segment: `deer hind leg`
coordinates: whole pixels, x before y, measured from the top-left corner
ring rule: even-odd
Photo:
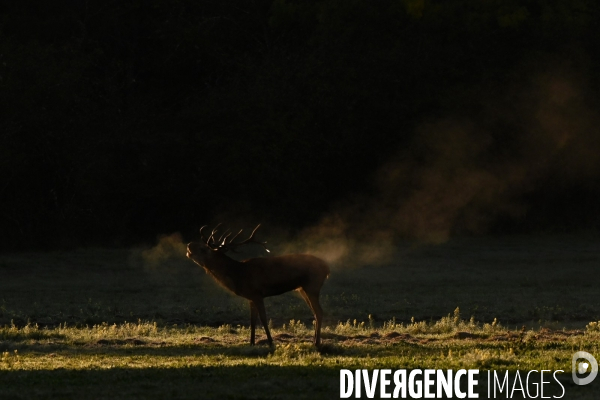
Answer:
[[[255,345],[255,334],[256,322],[258,314],[258,310],[255,305],[251,300],[249,303],[250,304],[251,316],[251,332],[250,345]]]
[[[273,343],[273,339],[272,339],[268,325],[267,317],[263,299],[257,299],[250,302],[253,304],[257,311],[267,336],[267,337],[270,347]]]
[[[303,288],[298,291],[302,296],[313,312],[316,321],[315,328],[314,342],[318,347],[320,344],[320,336],[322,321],[323,312],[319,302],[319,291],[315,292],[311,291],[308,292]]]

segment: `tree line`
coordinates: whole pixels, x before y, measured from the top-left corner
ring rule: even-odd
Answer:
[[[59,0],[41,4],[32,0],[6,1],[0,8],[0,239],[4,250],[91,244],[126,244],[152,239],[159,233],[179,230],[187,233],[219,215],[265,219],[281,226],[301,228],[318,220],[332,205],[350,196],[368,196],[374,192],[377,173],[392,160],[409,160],[406,165],[427,165],[436,152],[422,144],[423,123],[447,119],[476,121],[492,142],[479,165],[516,157],[529,135],[525,117],[494,111],[530,94],[514,93],[515,87],[534,87],[538,71],[550,71],[549,64],[569,62],[567,76],[582,88],[559,111],[577,113],[583,108],[572,103],[593,104],[598,100],[598,58],[600,6],[590,0],[459,0],[450,2],[431,0],[280,0],[228,1],[166,0],[86,1]],[[515,196],[528,212],[493,215],[489,231],[503,232],[598,227],[599,193],[597,163],[591,161],[585,177],[574,180],[563,172],[572,165],[569,151],[559,149],[542,175]],[[407,191],[418,189],[420,183],[403,179]],[[520,99],[523,109],[533,104]],[[590,135],[590,148],[598,145]]]

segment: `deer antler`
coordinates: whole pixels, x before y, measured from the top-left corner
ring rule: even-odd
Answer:
[[[230,250],[235,251],[239,246],[244,245],[249,243],[253,243],[260,244],[267,252],[271,252],[267,249],[266,244],[268,242],[262,242],[255,240],[254,236],[261,224],[258,224],[254,229],[251,234],[249,238],[243,241],[238,243],[234,243],[234,241],[241,233],[243,230],[242,228],[228,243],[228,239],[231,233],[225,236],[222,242],[218,248],[226,252]]]
[[[208,240],[210,240],[206,238],[203,233],[203,229],[207,227],[209,225],[205,225],[200,228],[200,233],[201,239],[204,243],[208,243]]]
[[[225,242],[227,239],[232,233],[232,232],[228,229],[221,235],[217,241],[217,243],[221,244]]]
[[[261,224],[258,224],[251,233],[250,237],[243,241],[238,243],[233,242],[242,233],[243,228],[232,237],[233,232],[228,229],[216,240],[217,228],[223,224],[219,223],[214,228],[208,238],[204,237],[203,229],[207,227],[207,225],[202,226],[200,229],[201,240],[208,246],[214,250],[218,250],[222,252],[232,251],[235,252],[238,247],[246,244],[253,243],[261,245],[268,252],[270,252],[266,246],[267,242],[261,242],[256,240],[254,236]]]
[[[215,250],[219,247],[218,243],[222,240],[216,241],[215,239],[215,235],[217,232],[217,228],[222,224],[220,223],[215,226],[215,227],[211,232],[210,237],[206,238],[203,233],[203,229],[208,226],[206,225],[205,225],[200,228],[200,232],[201,238],[204,243],[211,248]]]

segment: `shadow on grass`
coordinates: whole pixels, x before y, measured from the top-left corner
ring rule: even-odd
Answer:
[[[342,356],[347,357],[392,357],[397,356],[400,350],[405,356],[412,355],[419,357],[440,353],[439,346],[403,341],[374,345],[368,341],[363,345],[352,342],[348,344],[326,341],[318,347],[306,342],[275,342],[275,346],[261,345],[251,346],[247,344],[232,344],[215,342],[207,344],[201,343],[167,344],[162,342],[140,339],[130,338],[128,339],[101,339],[95,342],[73,343],[54,341],[31,343],[0,341],[0,350],[18,350],[20,355],[58,353],[79,354],[87,356],[148,356],[161,357],[194,356],[221,356],[247,358],[263,358],[276,353],[299,353],[304,354],[317,353],[326,357]],[[462,347],[466,351],[475,347],[479,350],[496,350],[505,348],[506,344],[502,342],[469,342],[456,345],[459,351]],[[518,343],[512,346],[520,348]],[[559,347],[558,343],[551,347]]]
[[[13,342],[20,342],[28,340],[40,340],[57,339],[62,340],[67,339],[65,335],[49,331],[43,330],[33,330],[29,332],[8,328],[0,328],[0,341]]]
[[[281,367],[280,366],[258,366],[203,367],[199,366],[179,368],[148,368],[144,369],[122,368],[95,370],[79,370],[3,371],[0,375],[0,399],[61,398],[85,399],[98,398],[125,399],[165,399],[169,398],[186,399],[281,399],[285,398],[304,399],[327,399],[339,397],[339,369],[316,367]]]
[[[79,354],[87,356],[149,356],[162,357],[185,356],[221,356],[249,358],[263,358],[278,352],[299,352],[303,354],[317,353],[327,357],[344,356],[350,357],[389,356],[396,355],[399,350],[422,355],[424,352],[438,354],[440,349],[407,342],[399,342],[384,346],[369,346],[345,345],[333,342],[326,342],[317,347],[305,342],[276,342],[274,346],[262,345],[251,346],[247,344],[223,344],[219,343],[205,344],[165,344],[137,339],[101,339],[96,342],[75,344],[62,342],[32,343],[0,342],[6,349],[11,350],[17,349],[21,355],[58,353]],[[490,349],[494,346],[490,344]]]
[[[222,356],[246,358],[263,358],[273,354],[277,351],[285,351],[286,343],[280,343],[274,346],[226,345],[185,345],[151,346],[139,345],[135,346],[127,345],[70,345],[57,343],[43,344],[10,344],[0,343],[5,345],[6,349],[12,350],[17,349],[20,355],[35,354],[45,354],[65,352],[69,354],[75,353],[87,356],[147,356],[162,357],[185,356]],[[297,344],[301,346],[302,353],[309,353],[314,352],[326,356],[348,355],[359,356],[366,352],[356,348],[350,348],[335,344],[326,344],[318,348],[309,345]]]

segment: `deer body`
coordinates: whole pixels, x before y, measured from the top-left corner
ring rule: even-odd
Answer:
[[[329,267],[326,262],[314,256],[303,254],[296,254],[279,256],[268,258],[254,258],[239,262],[228,257],[220,250],[222,246],[217,247],[209,245],[210,237],[206,243],[188,243],[187,257],[202,267],[220,284],[235,294],[248,300],[251,308],[251,345],[255,345],[255,331],[257,315],[261,319],[270,345],[273,341],[268,326],[264,302],[265,297],[274,296],[295,290],[299,292],[313,312],[316,321],[314,341],[316,345],[320,345],[320,333],[323,313],[319,301],[320,290],[330,271]],[[250,238],[244,244],[253,238],[254,231]]]

